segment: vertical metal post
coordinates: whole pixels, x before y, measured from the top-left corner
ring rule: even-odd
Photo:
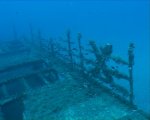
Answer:
[[[135,104],[133,103],[134,95],[133,82],[133,72],[134,58],[134,52],[133,54],[134,50],[134,44],[132,43],[130,43],[128,51],[128,56],[129,66],[128,64],[129,72],[129,76],[130,90],[130,99],[129,97],[131,105]]]
[[[82,36],[81,33],[78,33],[78,39],[77,37],[78,41],[79,50],[80,64],[80,68],[83,72],[84,67],[83,58],[82,48],[81,44],[81,40]]]
[[[55,55],[54,44],[54,43],[52,38],[50,38],[49,46],[48,46],[52,57],[56,56]]]
[[[69,29],[67,33],[67,37],[68,49],[68,54],[70,58],[71,67],[73,68],[73,61],[72,52],[71,43],[71,39],[70,34],[71,34]]]

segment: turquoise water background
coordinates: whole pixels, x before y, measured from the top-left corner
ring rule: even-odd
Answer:
[[[72,40],[76,41],[76,34],[80,31],[83,35],[83,43],[85,44],[92,39],[96,41],[100,46],[108,42],[114,46],[114,53],[127,58],[127,53],[128,45],[131,41],[135,43],[135,56],[134,77],[134,81],[135,103],[142,109],[150,113],[150,51],[150,5],[150,1],[146,0],[131,0],[123,1],[119,0],[93,1],[85,1],[87,0],[79,1],[39,1],[27,1],[23,0],[21,1],[14,0],[10,1],[0,1],[0,40],[13,40],[13,26],[15,26],[17,31],[18,37],[26,36],[30,36],[29,24],[32,25],[35,33],[40,29],[43,37],[47,39],[51,37],[58,39],[60,36],[64,37],[66,30],[70,29],[72,32]]]

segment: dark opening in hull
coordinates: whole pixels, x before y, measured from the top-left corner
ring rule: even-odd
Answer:
[[[3,105],[1,109],[4,117],[4,120],[23,120],[23,116],[24,106],[22,98],[20,99],[14,100],[7,103]]]

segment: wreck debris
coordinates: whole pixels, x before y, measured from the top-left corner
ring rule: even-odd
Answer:
[[[78,43],[79,51],[80,61],[80,65],[81,71],[84,71],[84,59],[82,49],[83,47],[81,45],[81,40],[82,36],[81,33],[78,33],[77,40],[78,38]]]
[[[106,45],[99,47],[96,44],[94,40],[89,41],[89,45],[90,45],[91,49],[90,51],[86,49],[86,53],[88,53],[88,57],[85,58],[83,53],[84,53],[82,49],[83,48],[81,44],[81,33],[78,33],[77,41],[79,50],[79,55],[75,54],[72,53],[71,43],[70,38],[70,32],[69,30],[67,34],[68,42],[68,51],[65,52],[68,52],[68,56],[70,57],[70,61],[72,64],[73,65],[73,60],[74,62],[76,58],[77,59],[80,61],[78,63],[74,64],[75,65],[74,70],[76,69],[81,70],[81,69],[85,72],[82,72],[83,76],[87,76],[92,79],[99,79],[99,81],[103,81],[105,83],[109,86],[111,90],[118,90],[116,91],[118,92],[114,91],[123,97],[126,96],[126,100],[132,105],[134,105],[133,100],[133,80],[132,76],[133,68],[133,57],[134,59],[133,51],[134,45],[132,44],[129,45],[128,56],[128,62],[120,57],[112,55],[113,51],[113,47],[111,44],[107,43]],[[110,66],[108,62],[108,61],[113,60],[117,65],[121,65],[128,66],[129,70],[129,74],[127,73],[121,72],[117,66],[117,68],[111,67]],[[114,79],[123,79],[130,83],[130,88],[129,90],[120,85],[115,83]],[[91,59],[89,56],[93,54],[95,57],[95,59]],[[93,66],[89,69],[85,68],[89,65]],[[74,60],[73,58],[72,56],[74,56]],[[74,49],[76,50],[75,47]],[[60,53],[61,55],[61,50]],[[66,61],[65,59],[64,61]]]
[[[31,72],[31,74],[26,75],[22,75],[11,79],[5,80],[1,83],[0,84],[2,90],[5,97],[10,95],[9,94],[6,87],[9,83],[10,85],[10,81],[20,81],[24,85],[25,89],[29,89],[32,87],[28,85],[28,83],[27,79],[34,79],[33,83],[37,80],[41,80],[43,85],[44,84],[48,85],[59,78],[57,71],[54,70],[50,68],[44,67],[43,68],[43,63],[40,67],[40,64],[46,61],[45,56],[42,55],[44,50],[47,54],[47,59],[49,59],[49,62],[52,57],[54,58],[61,59],[65,65],[71,65],[71,71],[78,71],[80,76],[81,77],[89,78],[85,80],[94,83],[91,85],[96,85],[100,83],[102,86],[106,86],[110,91],[118,95],[121,99],[127,100],[130,104],[130,105],[134,105],[134,99],[133,80],[133,76],[134,54],[134,45],[132,42],[129,46],[128,51],[128,62],[120,57],[112,55],[113,51],[113,47],[111,44],[107,44],[103,46],[99,47],[96,43],[95,41],[91,40],[89,43],[91,50],[87,51],[83,49],[83,47],[81,44],[81,40],[82,36],[81,33],[78,33],[77,40],[77,44],[78,48],[72,46],[73,42],[72,43],[71,38],[70,29],[67,33],[67,44],[67,48],[63,47],[59,43],[55,42],[55,44],[53,39],[50,39],[48,46],[44,44],[42,39],[41,32],[39,32],[38,37],[39,47],[38,52],[42,53],[41,54],[40,59],[39,57],[37,61],[30,62],[30,68],[33,64],[32,70],[35,72]],[[118,67],[111,67],[108,62],[112,60],[118,65],[121,65],[128,66],[128,73],[122,72],[120,71]],[[130,83],[130,88],[129,90],[126,88],[118,84],[115,80],[119,80],[118,79],[121,81],[123,79]],[[14,68],[22,66],[22,64],[18,65],[11,66],[13,70]],[[69,59],[64,59],[65,54],[63,53],[66,53],[66,55]],[[86,89],[88,89],[88,85],[85,85]],[[92,66],[91,68],[86,66],[90,65]],[[13,96],[11,96],[12,100],[14,97],[16,94]],[[84,54],[85,52],[89,55],[88,56]],[[91,58],[91,55],[93,55],[94,59]],[[50,79],[50,77],[54,78],[55,79]],[[27,65],[24,62],[23,65]],[[1,104],[6,101],[2,101]],[[47,63],[49,65],[48,67],[52,67]],[[24,92],[23,90],[22,95]],[[29,62],[26,63],[29,64]],[[73,52],[75,51],[76,53]],[[77,58],[77,63],[76,61]]]
[[[69,29],[67,32],[67,36],[68,50],[68,55],[70,59],[71,68],[73,68],[73,60],[72,49],[71,45],[72,45],[71,39],[71,35],[70,37],[71,33]]]
[[[134,58],[134,52],[133,54],[134,50],[134,44],[132,43],[130,43],[128,50],[128,54],[129,66],[128,64],[129,70],[129,75],[130,89],[130,101],[132,105],[133,103],[133,96],[134,98],[133,90],[133,72]]]

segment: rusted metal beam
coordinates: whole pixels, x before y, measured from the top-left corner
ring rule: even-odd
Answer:
[[[130,43],[128,51],[128,56],[129,66],[128,67],[129,71],[129,75],[130,89],[130,103],[133,104],[134,97],[133,84],[133,72],[134,58],[134,52],[133,54],[134,50],[134,44],[132,43]]]

